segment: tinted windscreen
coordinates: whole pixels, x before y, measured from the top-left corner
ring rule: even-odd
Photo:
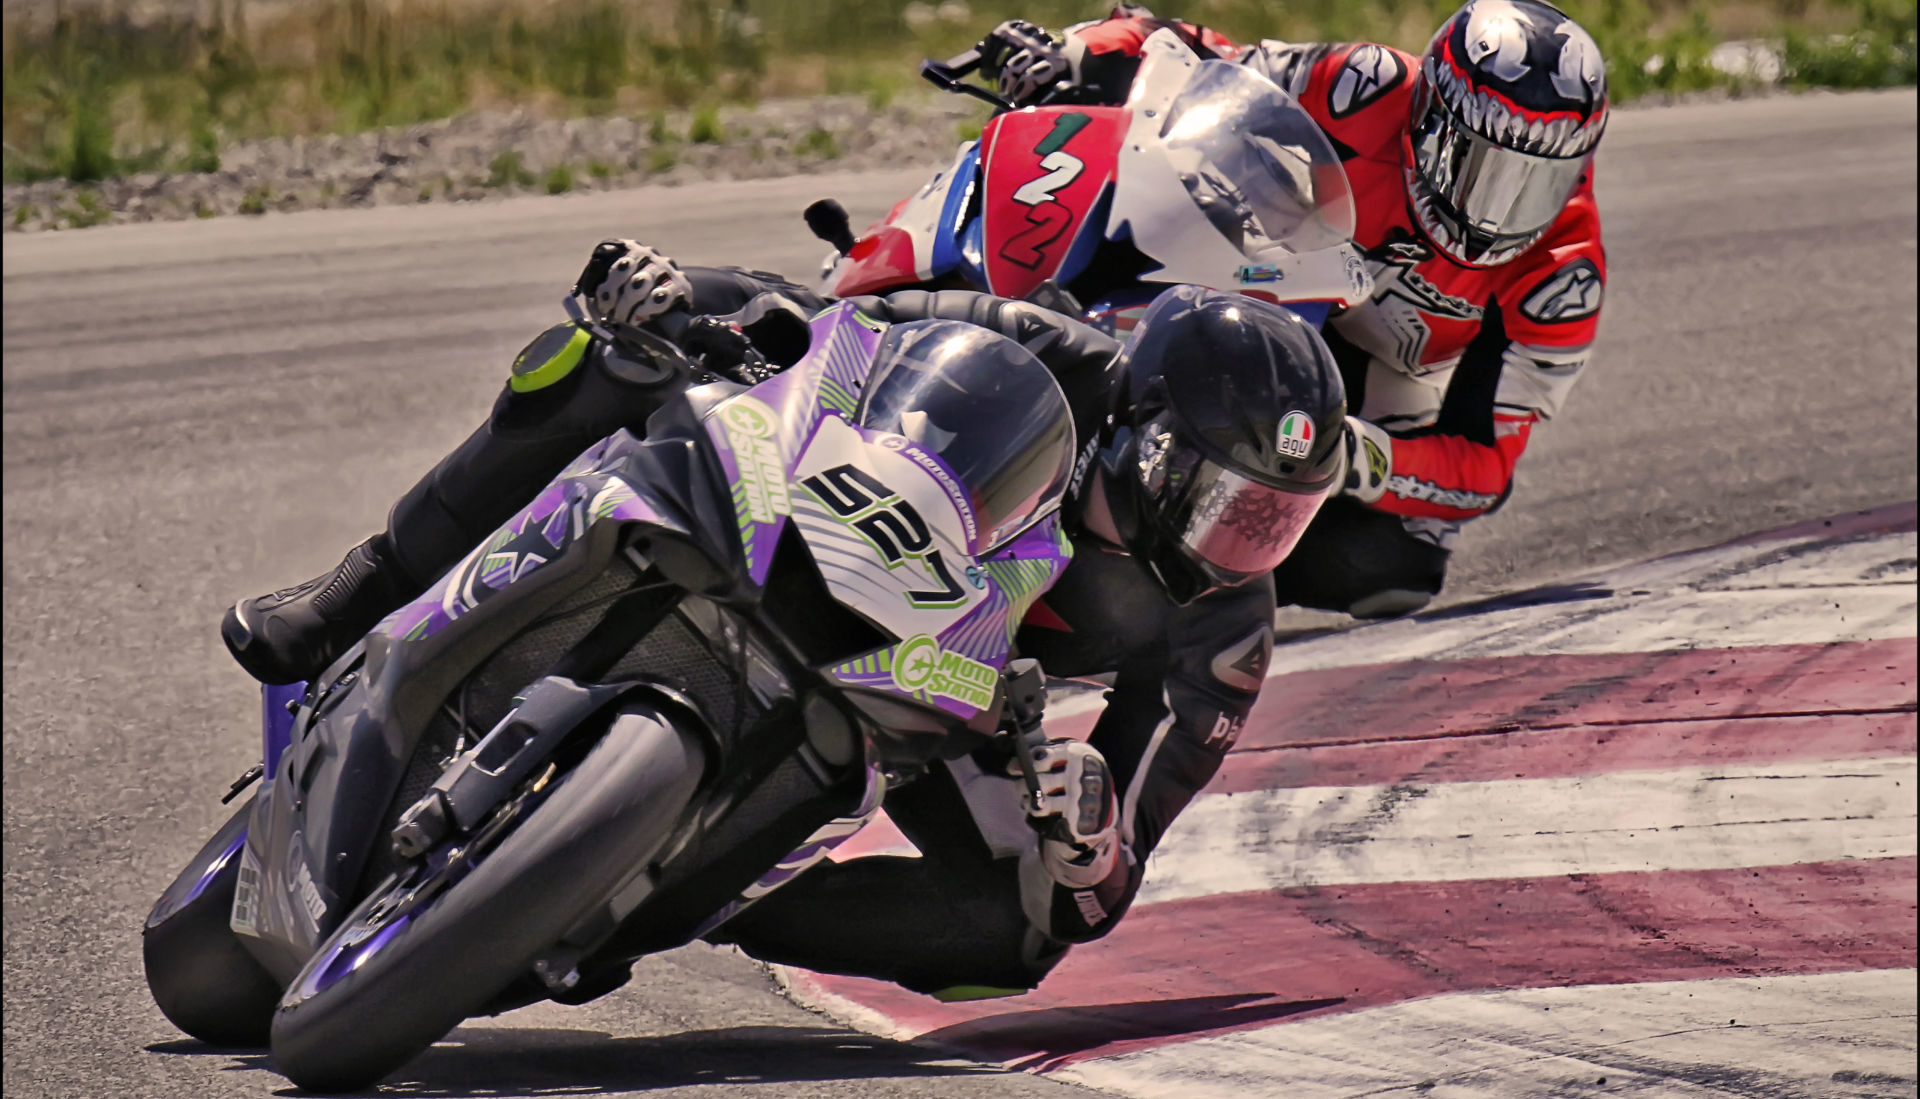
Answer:
[[[883,337],[855,419],[864,427],[903,435],[938,456],[967,489],[981,536],[972,553],[988,553],[1056,504],[1070,474],[1075,445],[1071,416],[1060,388],[1046,368],[1018,344],[989,330],[956,321],[930,320],[894,325]]]
[[[1196,68],[1193,77],[1170,106],[1160,132],[1171,160],[1191,195],[1212,222],[1248,256],[1275,247],[1301,253],[1334,246],[1350,237],[1355,224],[1353,200],[1345,171],[1321,130],[1303,108],[1271,81],[1240,66],[1222,61],[1205,61]]]

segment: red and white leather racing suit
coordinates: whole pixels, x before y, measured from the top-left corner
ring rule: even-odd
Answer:
[[[1394,435],[1387,492],[1370,507],[1401,517],[1408,534],[1448,550],[1461,522],[1491,510],[1504,500],[1534,425],[1557,414],[1588,360],[1598,324],[1606,267],[1590,176],[1582,181],[1564,211],[1537,242],[1498,265],[1471,267],[1455,262],[1432,246],[1419,228],[1406,183],[1411,157],[1406,138],[1418,57],[1378,44],[1288,44],[1269,40],[1242,48],[1213,31],[1123,8],[1108,19],[1066,31],[1075,78],[1094,98],[1121,101],[1147,35],[1171,26],[1198,51],[1253,67],[1288,92],[1316,119],[1343,161],[1357,207],[1356,239],[1377,285],[1372,300],[1329,319],[1326,333],[1347,378],[1350,410]]]

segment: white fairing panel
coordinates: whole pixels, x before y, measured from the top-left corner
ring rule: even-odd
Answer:
[[[1283,301],[1334,301],[1350,307],[1370,298],[1373,284],[1360,255],[1350,243],[1298,254],[1275,248],[1251,257],[1242,253],[1210,223],[1184,187],[1159,133],[1168,109],[1202,62],[1171,30],[1162,29],[1150,36],[1142,48],[1142,62],[1126,105],[1133,117],[1120,151],[1114,197],[1106,235],[1113,240],[1128,232],[1135,247],[1162,266],[1141,276],[1143,281],[1199,285],[1222,290],[1261,290]]]
[[[899,638],[938,634],[968,614],[988,594],[969,580],[973,559],[967,552],[966,524],[954,495],[964,493],[924,453],[900,436],[860,430],[835,415],[825,417],[795,467],[792,515],[833,596]],[[834,472],[850,466],[859,475]]]

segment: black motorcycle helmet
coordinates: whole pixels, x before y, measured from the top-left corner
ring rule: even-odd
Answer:
[[[1343,379],[1327,346],[1315,328],[1282,307],[1235,294],[1182,285],[1160,294],[1133,329],[1116,362],[1115,406],[1102,439],[1108,503],[1126,549],[1150,566],[1175,604],[1185,605],[1209,591],[1246,582],[1282,563],[1337,481],[1345,406]]]

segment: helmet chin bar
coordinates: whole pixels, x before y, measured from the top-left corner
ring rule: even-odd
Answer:
[[[1093,506],[1092,494],[1100,493],[1120,546],[1152,572],[1171,602],[1182,607],[1222,586],[1145,515],[1141,495],[1145,490],[1135,472],[1139,433],[1123,426],[1117,430],[1127,433],[1101,453],[1083,488],[1082,516]]]
[[[1463,265],[1477,267],[1497,266],[1516,258],[1539,240],[1551,225],[1516,237],[1497,238],[1466,229],[1425,182],[1410,159],[1403,167],[1410,208],[1423,235],[1449,258]]]

